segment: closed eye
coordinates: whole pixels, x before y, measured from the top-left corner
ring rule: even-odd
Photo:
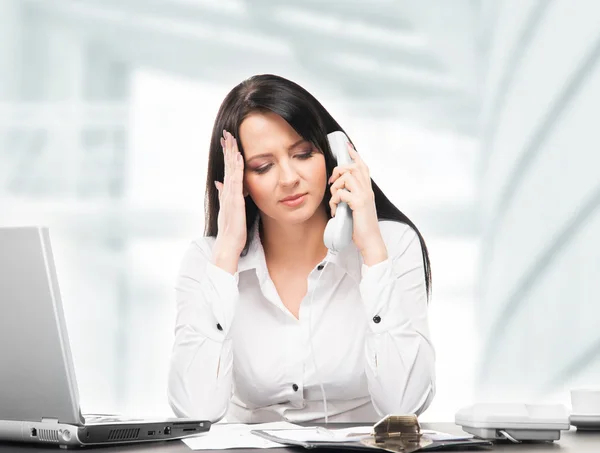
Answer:
[[[254,172],[260,174],[262,174],[269,170],[272,165],[273,164],[269,164],[262,167],[253,169]]]
[[[260,174],[266,173],[272,166],[274,164],[268,164],[258,168],[252,169],[255,173]],[[310,158],[314,155],[314,153],[311,149],[311,151],[304,153],[298,154],[293,157],[295,157],[301,160],[306,160]]]
[[[301,154],[294,156],[300,159],[304,160],[308,159],[313,156],[314,153],[311,151],[309,151],[309,152]]]

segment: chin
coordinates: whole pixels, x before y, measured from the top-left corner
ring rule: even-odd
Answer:
[[[300,224],[308,221],[316,214],[318,207],[310,206],[304,206],[303,208],[290,212],[286,212],[279,216],[281,222],[293,224]]]
[[[304,222],[311,218],[313,212],[307,209],[302,209],[293,212],[283,213],[279,213],[278,218],[279,222],[283,223],[294,224],[299,224]]]
[[[297,225],[298,224],[302,224],[309,220],[312,216],[308,215],[306,216],[301,216],[303,217],[297,216],[292,218],[286,219],[287,222],[291,224]]]

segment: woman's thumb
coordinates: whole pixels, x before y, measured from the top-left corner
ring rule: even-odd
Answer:
[[[218,181],[214,181],[214,183],[218,193],[218,197],[219,201],[221,197],[221,192],[223,187],[223,183],[222,183]]]

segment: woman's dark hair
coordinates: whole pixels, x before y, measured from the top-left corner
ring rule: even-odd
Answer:
[[[224,181],[224,159],[220,141],[224,129],[232,133],[237,140],[239,151],[244,155],[239,133],[241,123],[252,112],[272,112],[282,117],[304,139],[312,143],[324,154],[328,179],[336,164],[327,139],[327,134],[336,131],[344,131],[341,127],[316,98],[298,84],[276,75],[265,74],[252,76],[239,84],[230,91],[222,103],[216,117],[211,137],[207,175],[205,208],[205,236],[217,237],[219,205],[218,194],[213,181]],[[411,220],[393,205],[371,178],[378,219],[398,221],[409,225],[418,235],[421,245],[424,265],[427,294],[431,292],[431,281],[430,262],[426,245],[422,236]],[[246,218],[248,237],[242,256],[246,254],[252,239],[250,231],[259,214],[258,208],[250,197],[246,197]],[[326,189],[324,202],[327,206],[331,197],[330,191]],[[328,208],[327,213],[331,216]]]

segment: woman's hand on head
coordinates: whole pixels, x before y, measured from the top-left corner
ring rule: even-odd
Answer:
[[[335,167],[329,181],[331,194],[330,205],[332,216],[334,216],[338,205],[341,201],[346,202],[352,211],[353,221],[353,240],[363,257],[365,264],[372,265],[387,259],[387,251],[379,227],[374,195],[371,182],[370,173],[368,167],[350,143],[348,143],[348,152],[354,163]]]
[[[215,181],[215,185],[218,191],[219,205],[217,242],[220,253],[238,258],[245,245],[247,235],[246,226],[245,203],[243,189],[244,165],[243,157],[239,151],[236,139],[228,132],[224,130],[221,140],[224,156],[224,182]]]

